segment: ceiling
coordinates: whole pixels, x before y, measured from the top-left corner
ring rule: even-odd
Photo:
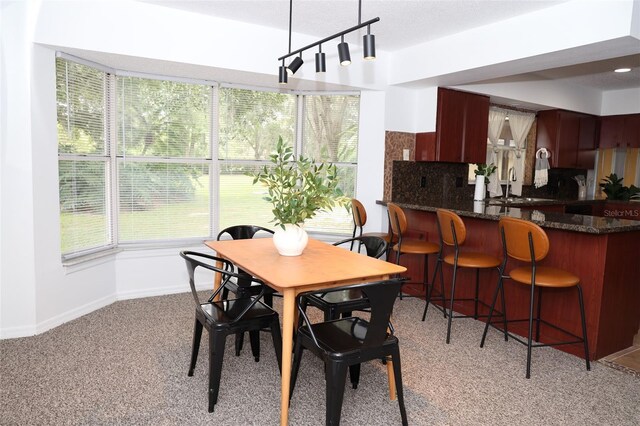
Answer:
[[[391,52],[442,37],[560,4],[569,0],[366,0],[362,2],[361,22],[380,16],[380,21],[372,26],[372,31],[376,36],[376,48]],[[500,81],[529,80],[559,80],[604,91],[634,88],[640,87],[640,54],[556,68],[537,67],[543,71],[506,77]],[[290,1],[286,0],[139,0],[144,2],[206,15],[288,30]],[[354,0],[294,0],[292,14],[292,31],[322,38],[358,24],[358,2]],[[632,71],[624,74],[611,72],[621,66],[632,67]],[[292,49],[299,48],[294,37]],[[283,41],[283,55],[287,45]]]

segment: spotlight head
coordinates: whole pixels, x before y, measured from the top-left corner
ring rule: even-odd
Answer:
[[[375,35],[369,34],[363,35],[363,56],[365,60],[376,60],[375,43]]]
[[[319,73],[326,72],[326,60],[325,53],[321,52],[317,52],[319,53],[315,53],[315,60],[316,72]]]
[[[343,38],[341,43],[338,44],[338,51],[340,63],[343,66],[348,66],[351,62],[350,54],[349,49],[348,43],[344,42],[344,38]]]
[[[287,84],[288,80],[287,68],[283,65],[279,67],[279,84],[283,84],[281,85]]]
[[[296,71],[301,67],[304,62],[300,56],[296,56],[291,62],[287,68],[287,72],[291,75],[295,74]]]

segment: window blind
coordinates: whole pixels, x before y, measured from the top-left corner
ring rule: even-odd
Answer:
[[[303,154],[318,161],[331,162],[338,167],[340,188],[346,196],[355,197],[359,117],[359,97],[352,95],[305,95],[304,98],[302,150]],[[342,234],[351,232],[353,228],[352,215],[344,208],[338,207],[329,212],[321,212],[314,218],[308,221],[306,228],[312,231]]]
[[[271,205],[262,199],[267,191],[258,184],[254,185],[248,173],[257,171],[258,168],[269,164],[269,156],[274,150],[279,136],[290,145],[295,140],[296,108],[296,95],[223,87],[219,91],[219,146],[218,150],[219,164],[219,230],[234,225],[247,224],[258,225],[273,228]]]
[[[211,103],[211,86],[124,76],[117,76],[117,156],[119,231],[119,242],[175,239],[179,238],[206,237],[211,236],[210,195],[211,148],[210,143]]]
[[[112,225],[108,193],[110,186],[109,171],[110,165],[108,135],[108,111],[109,99],[106,82],[107,74],[87,66],[62,59],[56,58],[56,81],[57,123],[59,162],[59,186],[61,249],[66,258],[86,251],[113,244]]]

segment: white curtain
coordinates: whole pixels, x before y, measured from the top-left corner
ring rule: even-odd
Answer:
[[[507,111],[503,109],[495,107],[490,107],[489,112],[488,137],[493,148],[487,151],[487,155],[486,164],[492,164],[497,165],[497,151],[498,141],[505,123],[505,119],[507,115]],[[487,188],[489,191],[491,197],[497,197],[502,196],[503,192],[499,182],[497,172],[489,176],[489,183]]]
[[[526,139],[531,127],[535,120],[535,114],[517,111],[509,111],[509,122],[513,138],[517,148],[516,152],[515,167],[516,180],[512,183],[511,190],[513,194],[520,196],[522,192],[522,187],[524,176],[524,167],[526,148]]]

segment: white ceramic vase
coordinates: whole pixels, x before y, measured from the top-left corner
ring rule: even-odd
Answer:
[[[274,244],[281,256],[296,256],[301,255],[308,242],[308,236],[302,225],[284,224],[285,230],[281,226],[276,227],[273,239]]]
[[[486,193],[485,180],[485,176],[483,175],[478,175],[476,176],[475,187],[474,200],[477,201],[482,201],[485,199]]]

